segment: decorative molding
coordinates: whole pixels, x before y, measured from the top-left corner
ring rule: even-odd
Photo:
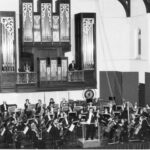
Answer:
[[[149,13],[150,13],[150,0],[143,0],[144,3],[146,8],[146,12]]]
[[[130,0],[118,0],[123,6],[125,10],[127,18],[128,17],[130,17]]]

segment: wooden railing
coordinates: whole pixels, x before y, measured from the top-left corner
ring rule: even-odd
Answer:
[[[74,71],[69,71],[68,74],[68,81],[71,82],[84,82],[84,71],[82,70],[78,70]]]
[[[33,72],[20,72],[18,73],[17,74],[17,84],[36,84],[37,82],[37,73]]]

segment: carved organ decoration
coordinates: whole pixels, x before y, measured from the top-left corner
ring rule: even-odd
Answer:
[[[57,15],[53,15],[53,42],[59,42],[59,16]]]
[[[46,81],[46,60],[40,60],[40,80],[42,81]]]
[[[75,15],[75,37],[76,61],[78,68],[82,70],[94,70],[96,65],[95,66],[96,60],[96,14],[94,13],[80,13]]]
[[[68,67],[66,66],[68,66],[68,62],[67,59],[63,59],[61,60],[62,70],[62,80],[65,81],[67,80],[67,78],[68,74],[67,76],[68,71]]]
[[[57,1],[51,0],[40,0],[36,2],[32,0],[20,0],[21,2],[21,11],[22,17],[21,15],[22,35],[23,43],[38,42],[48,42],[46,43],[55,42],[70,42],[70,0],[55,0]],[[53,6],[56,6],[56,12],[53,12]],[[34,9],[34,7],[36,4],[38,8]]]
[[[27,3],[25,2],[21,5],[23,5],[22,8],[23,6],[22,12],[23,10],[22,14],[23,12],[23,42],[33,42],[33,5],[32,1],[31,3]]]
[[[94,22],[94,18],[83,18],[82,26],[83,30],[82,43],[83,48],[82,46],[83,62],[83,69],[87,70],[89,69],[93,69],[94,67],[94,41],[93,32],[94,32],[93,28]]]
[[[59,7],[60,11],[60,40],[63,42],[68,42],[70,39],[70,33],[69,35],[70,31],[70,17],[69,19],[70,15],[70,12],[69,14],[70,9],[69,4],[63,3],[65,4],[61,3],[60,4],[60,9]]]
[[[51,80],[53,81],[57,81],[57,69],[58,71],[57,66],[58,66],[57,61],[56,59],[52,59],[50,62],[51,66]]]
[[[0,16],[0,34],[1,38],[0,39],[1,39],[0,44],[1,42],[1,58],[2,68],[1,68],[3,72],[14,72],[15,70],[15,14],[14,12],[14,17],[4,17]]]
[[[41,42],[41,32],[40,19],[40,15],[34,15],[34,42]]]
[[[41,3],[41,17],[42,31],[42,42],[51,42],[52,40],[52,4],[50,3]]]
[[[67,81],[68,73],[68,59],[65,57],[60,58],[62,57],[51,58],[49,57],[45,59],[41,58],[39,62],[40,62],[39,66],[40,72],[40,81]]]

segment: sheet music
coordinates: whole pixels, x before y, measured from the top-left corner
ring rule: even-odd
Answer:
[[[30,127],[26,126],[23,132],[25,135],[29,129],[29,128]]]
[[[72,123],[69,129],[70,133],[71,132],[74,130],[75,125],[73,124]]]
[[[51,124],[47,130],[48,134],[49,133],[52,127]]]
[[[1,131],[1,136],[3,136],[6,130],[6,128],[3,128],[2,133]]]

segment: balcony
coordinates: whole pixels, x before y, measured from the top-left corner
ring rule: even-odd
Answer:
[[[75,70],[77,71],[72,71],[68,72],[68,82],[84,82],[84,70]]]
[[[18,73],[17,74],[17,83],[15,83],[19,85],[32,84],[37,84],[37,73],[33,72],[20,72]]]

